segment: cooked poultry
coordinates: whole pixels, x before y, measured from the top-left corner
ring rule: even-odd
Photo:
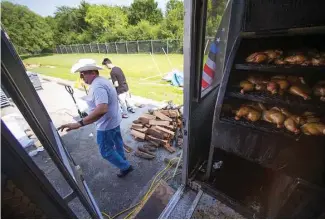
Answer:
[[[325,81],[321,81],[319,82],[314,86],[313,91],[315,96],[319,96],[321,101],[325,101]]]
[[[296,134],[300,133],[300,131],[298,127],[298,123],[294,120],[295,119],[290,117],[286,119],[284,123],[284,125],[287,130],[292,132]]]
[[[325,65],[325,58],[320,57],[318,58],[313,57],[311,60],[312,65],[316,66],[320,66]]]
[[[306,83],[303,77],[291,76],[287,76],[287,80],[288,80],[290,84],[306,84]]]
[[[301,129],[302,132],[307,135],[311,135],[320,136],[325,135],[325,124],[324,124],[320,122],[314,122],[310,123],[307,123],[302,126]]]
[[[278,65],[283,65],[288,63],[282,59],[277,59],[273,62]]]
[[[236,113],[235,119],[238,120],[243,117],[250,121],[252,121],[254,122],[260,119],[261,117],[261,112],[250,106],[244,105],[240,107]]]
[[[264,111],[263,112],[263,117],[262,115],[263,120],[264,120],[271,123],[276,124],[278,128],[284,127],[283,126],[283,124],[286,118],[286,116],[277,108],[272,108],[272,109]]]
[[[279,50],[267,50],[263,52],[268,56],[268,60],[270,61],[274,61],[272,60],[279,58],[283,53],[283,51]]]
[[[304,55],[300,54],[297,55],[289,56],[284,59],[284,61],[290,64],[299,64],[299,65],[303,64],[307,61],[308,61],[306,57]]]
[[[295,115],[291,113],[286,109],[285,108],[281,108],[280,110],[287,118],[291,118],[297,125],[302,125],[306,123],[305,118],[304,120],[304,116],[301,116]]]
[[[254,84],[256,84],[267,83],[269,80],[262,76],[254,75],[250,75],[247,79],[248,81]]]
[[[271,81],[277,83],[279,87],[279,94],[281,94],[281,95],[288,89],[290,85],[288,81],[284,79],[282,79],[272,78]]]
[[[246,80],[242,81],[240,83],[241,91],[239,91],[243,94],[248,91],[253,91],[254,89],[254,84]]]
[[[259,111],[262,111],[267,110],[265,106],[261,103],[251,103],[253,104],[249,104],[246,106],[251,107]]]
[[[269,82],[267,85],[267,91],[271,92],[271,94],[276,94],[278,93],[279,85],[277,83],[273,82]]]
[[[292,85],[289,90],[290,93],[294,95],[300,96],[301,97],[305,100],[311,99],[310,98],[310,91],[308,87],[305,86],[307,85],[299,84],[301,85],[297,84],[296,85]]]
[[[265,53],[261,52],[256,52],[250,55],[246,58],[246,62],[255,63],[261,63],[267,60],[268,58],[268,57]]]
[[[260,83],[262,84],[257,84],[255,85],[255,89],[259,91],[267,91],[267,83]]]

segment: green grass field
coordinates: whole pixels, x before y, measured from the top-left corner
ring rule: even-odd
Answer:
[[[58,54],[54,55],[50,55],[27,58],[23,59],[24,64],[40,64],[41,66],[30,70],[30,71],[58,78],[74,81],[76,81],[80,74],[71,74],[70,71],[72,65],[82,58],[93,58],[99,65],[105,57],[110,58],[115,65],[120,67],[124,71],[132,94],[148,98],[159,101],[168,100],[173,100],[174,103],[181,104],[183,101],[183,90],[180,88],[174,87],[161,80],[162,76],[159,76],[159,72],[150,55],[144,54],[136,54],[132,55],[122,54]],[[171,62],[171,67],[169,64],[167,58],[163,55],[154,55],[154,58],[162,74],[169,72],[174,68],[183,71],[183,55],[177,54],[173,54],[168,56]],[[105,69],[99,72],[101,76],[108,77],[110,71],[105,68]],[[146,79],[146,78],[151,77],[153,78]]]

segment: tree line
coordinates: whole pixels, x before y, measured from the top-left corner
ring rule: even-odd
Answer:
[[[133,40],[166,39],[183,39],[183,26],[184,8],[183,1],[179,0],[168,0],[165,12],[158,8],[158,3],[153,0],[134,0],[130,6],[117,6],[90,4],[83,0],[78,7],[61,6],[57,8],[53,16],[43,17],[31,11],[28,7],[6,1],[2,2],[1,12],[2,14],[2,24],[16,47],[19,53],[28,53],[52,51],[52,48],[56,45],[83,44],[95,42],[101,43],[106,42]],[[213,36],[217,26],[220,22],[222,13],[218,12],[223,10],[226,1],[219,1],[222,3],[217,7],[213,7],[215,0],[211,0],[208,5],[207,36]]]

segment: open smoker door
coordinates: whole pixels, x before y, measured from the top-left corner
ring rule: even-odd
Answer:
[[[64,146],[58,133],[53,123],[37,93],[29,79],[24,66],[20,58],[16,52],[8,36],[2,28],[1,33],[1,50],[2,55],[1,66],[1,72],[2,84],[34,132],[54,162],[73,191],[72,193],[66,196],[65,201],[67,203],[77,196],[80,201],[88,212],[92,218],[102,218],[102,215],[90,191],[78,165],[73,160],[71,156]],[[40,168],[34,166],[35,170]],[[10,134],[6,137],[10,138]]]
[[[233,43],[238,35],[242,10],[242,4],[237,1],[234,5],[232,0],[213,1],[209,0],[197,1],[184,1],[185,12],[184,23],[184,103],[183,126],[184,137],[183,152],[182,184],[177,191],[159,218],[167,218],[171,216],[174,218],[191,218],[196,206],[200,200],[205,194],[196,183],[195,178],[196,172],[201,169],[206,169],[207,161],[209,156],[213,116],[220,84],[223,74],[223,70],[232,47]],[[206,48],[207,52],[205,54],[205,37],[207,17],[207,4],[211,4],[215,7],[223,4],[222,10],[218,12],[223,14],[221,21],[209,48]],[[179,200],[185,193],[192,189],[197,192],[192,204],[184,215],[179,215],[175,214],[175,209],[183,202]],[[239,15],[231,18],[232,13]]]

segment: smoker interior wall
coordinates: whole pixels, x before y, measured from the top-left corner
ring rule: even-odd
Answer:
[[[276,135],[271,135],[263,132],[257,131],[238,125],[237,126],[218,122],[214,119],[212,140],[211,141],[212,147],[218,148],[233,153],[246,159],[263,165],[274,170],[279,170],[291,176],[302,178],[316,184],[325,185],[325,143],[323,138],[317,138],[312,141],[308,138],[301,138],[298,142],[294,139]]]
[[[191,133],[190,140],[191,146],[189,149],[189,172],[190,174],[196,164],[203,160],[208,158],[209,151],[211,138],[212,125],[212,121],[216,99],[218,92],[219,88],[217,86],[214,90],[204,97],[198,105],[197,102],[193,108],[194,109],[192,113],[190,118],[191,122]]]

